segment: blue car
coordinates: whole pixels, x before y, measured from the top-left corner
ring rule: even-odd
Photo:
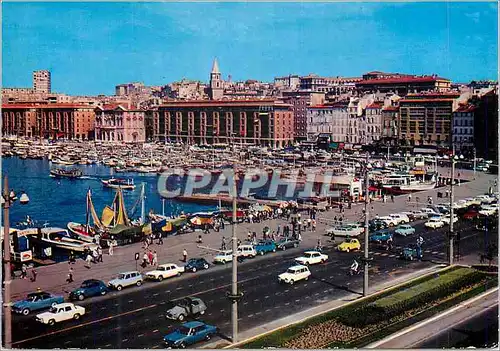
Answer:
[[[87,297],[91,297],[101,295],[105,295],[109,290],[105,283],[103,281],[92,279],[86,280],[82,282],[81,286],[77,289],[71,292],[69,295],[70,300],[78,300],[82,301]]]
[[[261,240],[263,241],[259,241],[255,247],[254,247],[257,254],[264,255],[265,253],[272,252],[276,252],[276,244],[274,241],[270,240]]]
[[[204,340],[210,340],[210,338],[218,333],[218,328],[214,326],[206,324],[202,322],[198,321],[191,321],[183,324],[178,328],[172,332],[164,336],[164,341],[167,347],[178,348],[185,348],[198,342]]]
[[[188,271],[195,272],[198,270],[203,269],[208,269],[209,267],[209,263],[203,258],[190,258],[184,267],[186,272]]]
[[[32,311],[36,311],[48,308],[64,302],[64,296],[59,296],[53,295],[47,292],[39,291],[40,292],[32,293],[28,294],[26,299],[19,301],[15,302],[12,306],[12,310],[16,313],[25,315],[29,315]]]
[[[377,243],[386,242],[388,239],[393,237],[393,235],[387,230],[381,230],[371,234],[369,237],[369,242],[373,242]]]

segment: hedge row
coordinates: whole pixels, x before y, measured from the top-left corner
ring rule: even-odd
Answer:
[[[462,287],[471,285],[476,283],[483,279],[485,275],[481,272],[470,268],[461,268],[456,270],[450,271],[414,286],[387,296],[365,305],[363,305],[353,311],[346,311],[339,317],[341,322],[346,325],[360,328],[389,319],[411,309],[449,295],[456,291]]]

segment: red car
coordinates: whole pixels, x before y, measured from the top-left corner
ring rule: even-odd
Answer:
[[[480,217],[480,213],[479,215],[478,211],[473,210],[469,210],[464,214],[462,218],[468,220],[472,220]]]

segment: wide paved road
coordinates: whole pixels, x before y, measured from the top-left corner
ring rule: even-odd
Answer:
[[[230,304],[224,294],[230,289],[231,269],[228,265],[215,267],[203,272],[191,273],[159,283],[148,283],[139,288],[133,287],[101,297],[89,299],[81,303],[89,312],[79,321],[69,321],[53,327],[46,327],[35,322],[33,317],[15,316],[13,326],[14,348],[146,348],[161,347],[163,334],[179,323],[164,318],[166,302],[188,296],[197,296],[204,300],[209,307],[202,319],[221,328],[221,337],[229,336],[231,332],[230,317]],[[334,299],[339,299],[350,292],[362,292],[362,275],[350,278],[347,273],[354,257],[359,257],[360,253],[342,253],[334,251],[333,247],[327,247],[326,252],[331,257],[327,263],[310,267],[314,277],[307,282],[301,282],[291,286],[278,284],[277,275],[283,272],[305,248],[292,249],[247,261],[239,266],[239,286],[245,295],[239,305],[240,332]],[[446,259],[446,228],[433,231],[424,231],[422,222],[414,225],[424,238],[424,260],[420,262],[410,262],[396,259],[401,247],[416,241],[416,236],[404,238],[396,236],[394,252],[387,252],[373,246],[372,252],[374,259],[370,273],[371,277],[370,284],[377,284],[392,276],[424,268]],[[497,233],[486,234],[473,230],[471,223],[458,224],[462,231],[461,253],[465,255],[475,252],[483,252],[487,242],[497,242]]]

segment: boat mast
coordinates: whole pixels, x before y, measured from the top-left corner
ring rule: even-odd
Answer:
[[[90,198],[90,187],[87,194],[86,205],[86,228],[87,234],[89,231],[89,218],[90,206],[89,202]]]
[[[141,194],[141,216],[140,223],[141,225],[145,223],[145,184],[143,181],[142,185]]]

